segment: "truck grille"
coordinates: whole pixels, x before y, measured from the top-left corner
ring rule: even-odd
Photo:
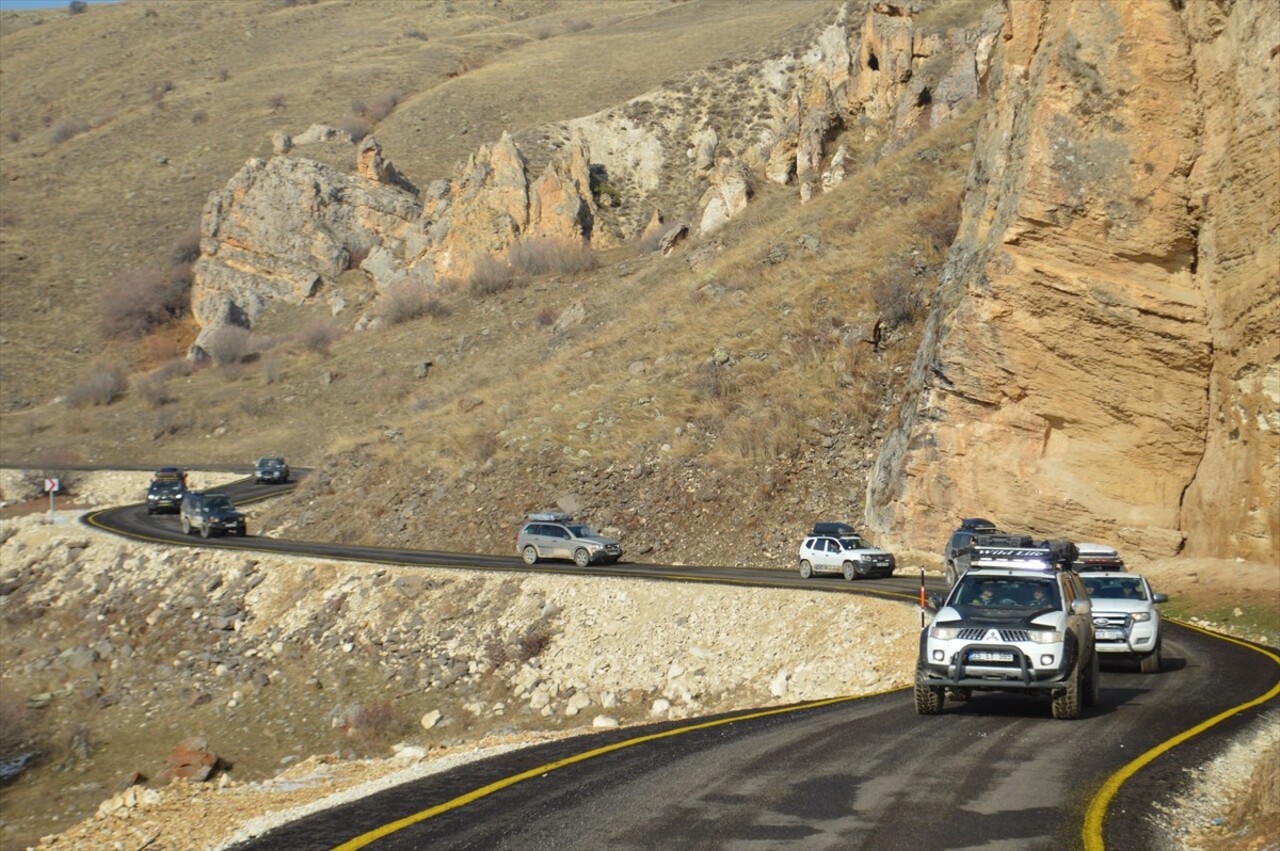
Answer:
[[[1020,629],[999,629],[998,633],[1000,640],[1007,642],[1027,642],[1031,639],[1028,631]],[[959,639],[969,641],[978,641],[986,639],[990,630],[986,628],[965,628],[960,630]]]

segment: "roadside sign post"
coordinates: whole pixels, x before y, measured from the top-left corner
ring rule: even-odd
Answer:
[[[49,517],[52,522],[55,512],[55,495],[61,488],[61,483],[59,478],[44,478],[44,488],[49,496]]]
[[[926,621],[926,601],[925,572],[923,566],[920,569],[920,608],[921,628],[924,628]]]

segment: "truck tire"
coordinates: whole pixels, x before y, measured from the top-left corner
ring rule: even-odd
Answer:
[[[858,576],[858,570],[852,561],[844,561],[842,571],[844,579],[851,582],[855,580]]]
[[[1158,643],[1155,650],[1140,659],[1139,665],[1141,673],[1148,674],[1159,673],[1161,666],[1161,650]]]
[[[180,517],[180,524],[183,534],[188,535],[192,533],[192,527],[187,517],[185,515]]]
[[[948,588],[950,588],[954,586],[958,580],[955,564],[951,561],[947,560],[945,568],[945,577]]]
[[[799,574],[802,579],[808,579],[812,577],[813,573],[811,563],[807,560],[801,560],[799,567]]]
[[[945,698],[945,691],[943,687],[927,685],[923,680],[922,672],[918,671],[915,682],[914,699],[917,714],[926,715],[938,715],[943,709]]]
[[[1097,705],[1100,695],[1100,660],[1096,650],[1092,655],[1083,690],[1082,699],[1084,707],[1092,707]]]
[[[1066,687],[1052,693],[1052,717],[1059,720],[1076,720],[1080,714],[1080,702],[1082,681],[1084,675],[1078,660],[1067,682]]]
[[[580,548],[575,551],[573,558],[576,565],[581,568],[584,568],[590,565],[590,555],[587,550],[583,548]]]

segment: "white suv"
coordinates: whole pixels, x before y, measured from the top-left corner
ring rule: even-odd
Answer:
[[[1155,604],[1167,602],[1167,595],[1153,592],[1147,580],[1141,575],[1125,572],[1107,571],[1089,573],[1081,577],[1092,602],[1092,613],[1098,652],[1108,659],[1119,658],[1137,659],[1142,673],[1157,673],[1161,664],[1161,617]]]
[[[823,523],[815,525],[813,532],[806,536],[800,546],[798,555],[800,577],[807,579],[815,575],[827,573],[841,574],[847,582],[862,578],[891,576],[897,564],[893,553],[875,547],[844,524]]]
[[[947,697],[960,701],[968,700],[974,690],[1015,691],[1046,694],[1051,698],[1053,718],[1077,719],[1081,706],[1093,706],[1099,698],[1099,665],[1089,599],[1079,576],[1064,569],[1074,558],[1074,546],[1065,554],[1051,542],[1029,547],[975,547],[970,569],[962,575],[941,604],[932,600],[937,611],[930,625],[922,631],[915,683],[915,704],[918,714],[939,714]]]

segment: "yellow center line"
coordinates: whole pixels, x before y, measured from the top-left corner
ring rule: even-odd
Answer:
[[[1110,776],[1092,799],[1086,813],[1082,833],[1084,851],[1102,851],[1106,848],[1103,837],[1103,825],[1109,805],[1123,784],[1146,765],[1173,748],[1239,713],[1267,702],[1280,695],[1280,683],[1264,694],[1252,700],[1226,710],[1148,750]],[[1267,650],[1222,634],[1179,621],[1173,621],[1180,625],[1218,639],[1237,644],[1259,653],[1280,665],[1280,657]]]
[[[836,697],[793,706],[753,712],[737,716],[699,723],[625,740],[569,756],[502,779],[396,821],[386,824],[335,847],[332,851],[355,851],[400,830],[462,806],[527,780],[543,776],[553,771],[626,748],[674,736],[733,723],[816,708],[893,693],[903,689],[899,687],[865,695]]]

